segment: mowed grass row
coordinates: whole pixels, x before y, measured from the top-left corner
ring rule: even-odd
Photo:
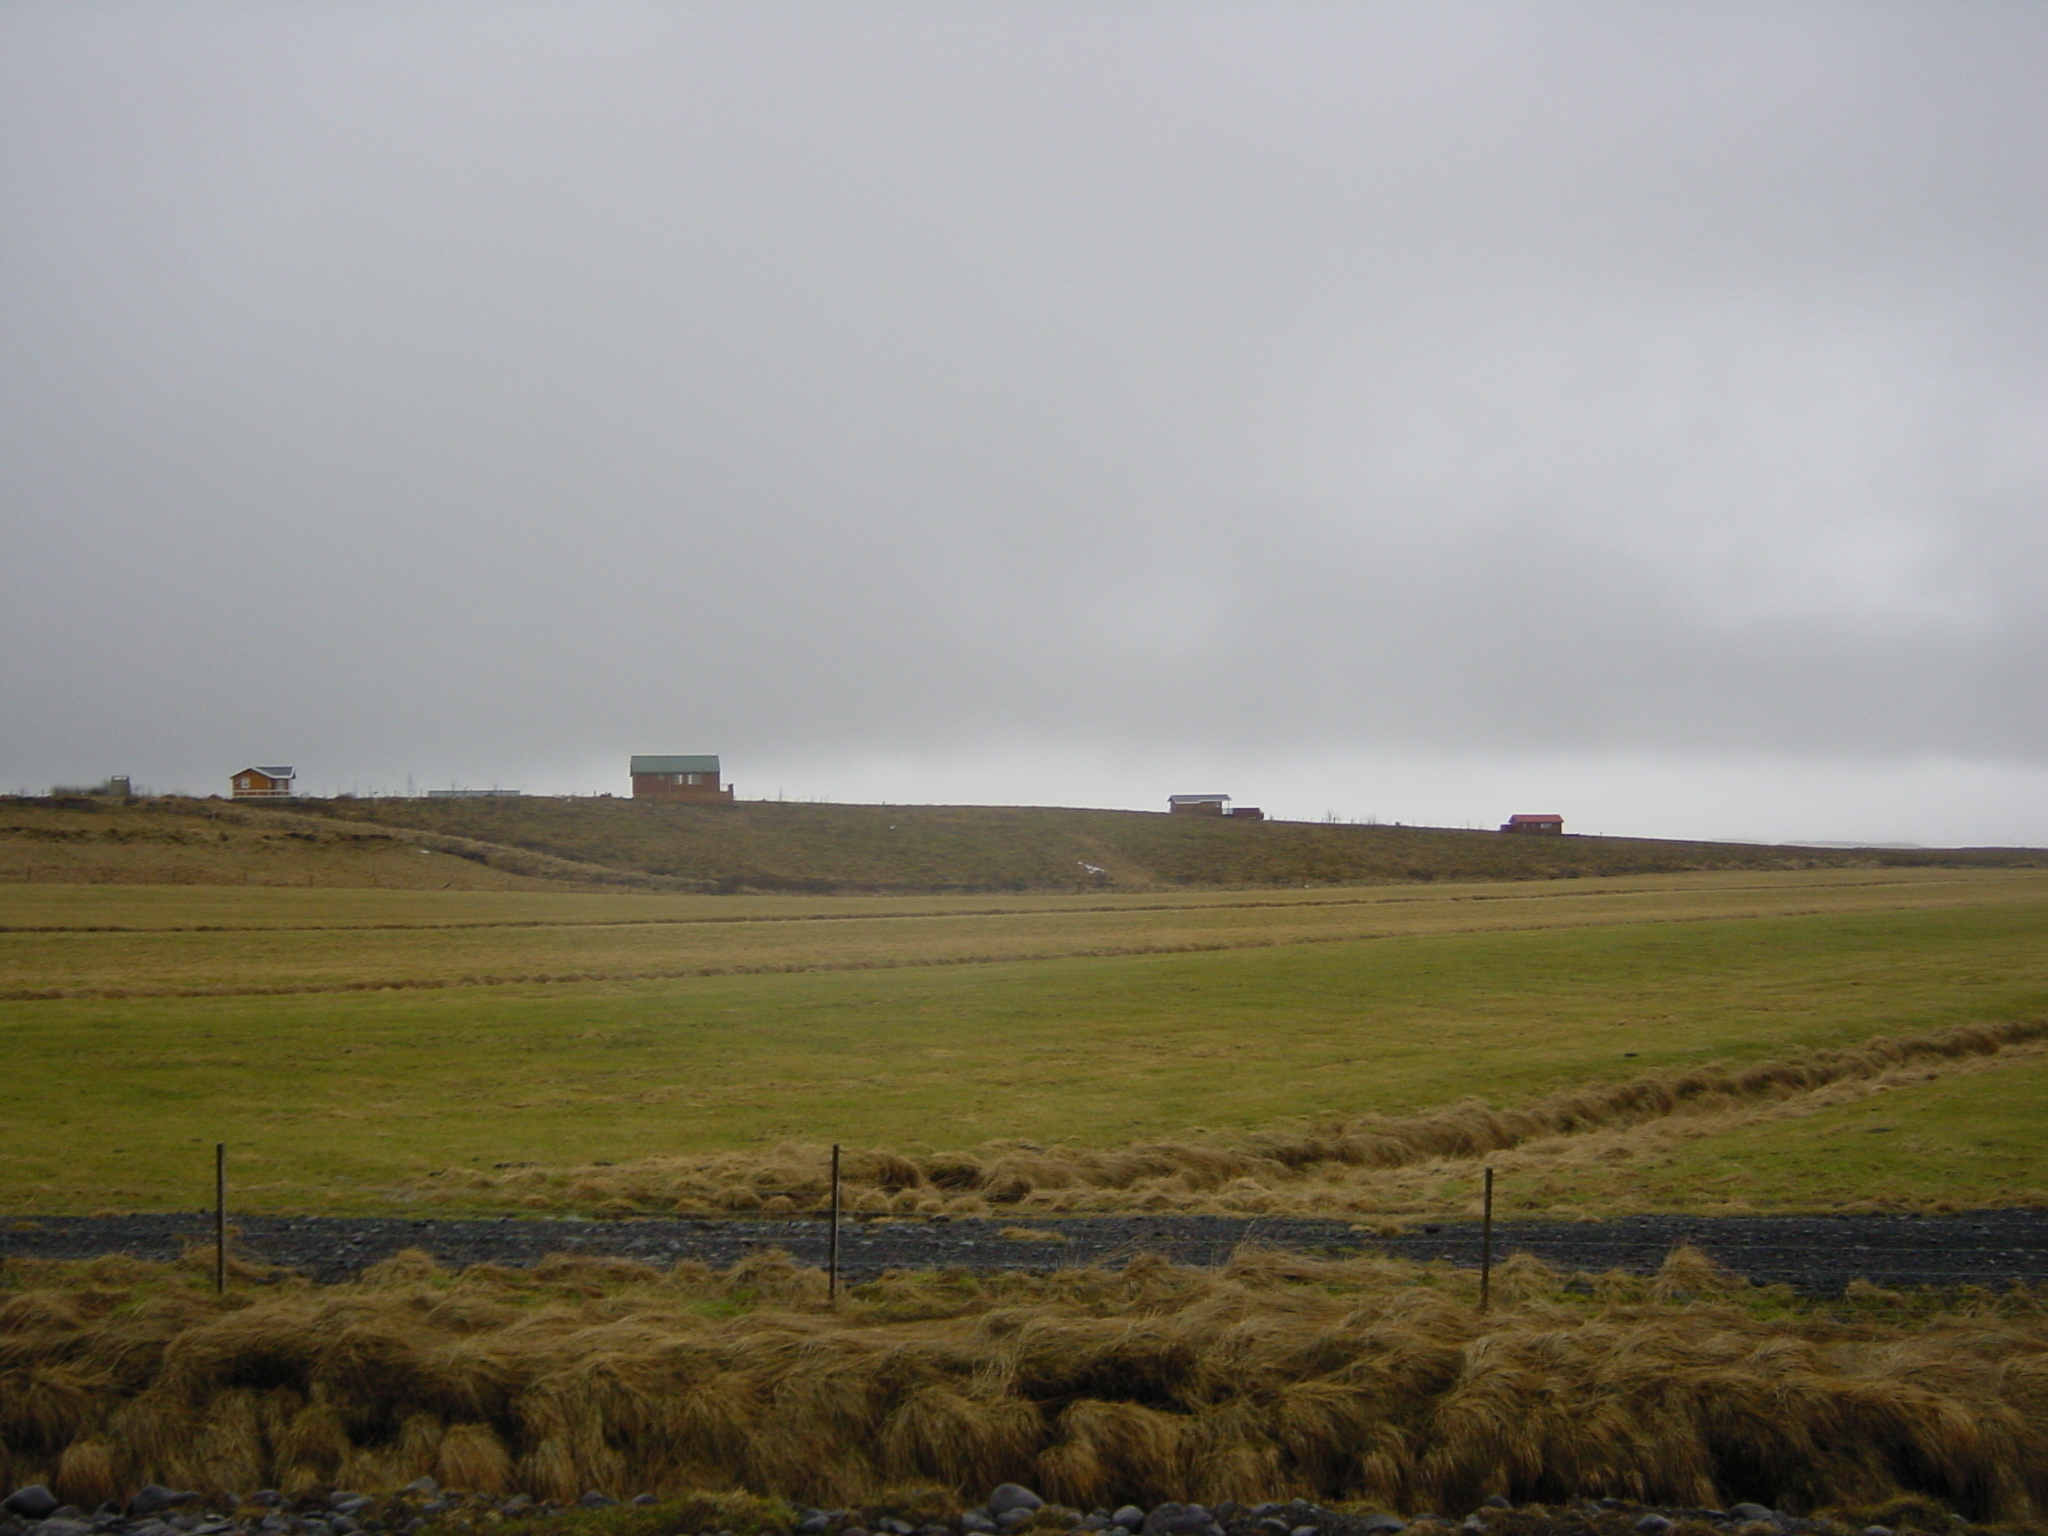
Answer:
[[[1624,922],[1491,933],[1443,932],[1181,954],[1082,956],[928,969],[713,976],[674,981],[451,988],[446,991],[18,1002],[0,1006],[0,1180],[19,1211],[197,1206],[208,1192],[210,1143],[232,1143],[238,1201],[247,1209],[375,1209],[432,1196],[449,1207],[504,1208],[521,1196],[499,1165],[558,1167],[831,1141],[921,1153],[997,1140],[1103,1148],[1368,1114],[1414,1114],[1478,1096],[1500,1106],[1714,1061],[1774,1062],[1802,1050],[2048,1013],[2048,901],[2029,883],[1981,886],[1977,905]],[[1787,889],[1813,906],[1814,888],[1788,879]]]
[[[1045,898],[1007,911],[898,899],[851,911],[768,911],[760,900],[737,912],[716,910],[718,898],[638,898],[639,904],[662,903],[657,921],[620,920],[636,898],[538,897],[552,915],[525,926],[460,926],[466,913],[516,910],[518,897],[414,893],[395,903],[390,927],[365,927],[366,903],[320,903],[321,892],[297,892],[300,915],[309,920],[338,905],[349,915],[334,925],[201,931],[206,925],[129,932],[109,915],[134,904],[115,897],[98,905],[105,922],[81,922],[91,907],[70,906],[74,926],[20,924],[0,936],[0,998],[110,994],[210,993],[654,978],[718,972],[863,968],[1252,947],[1457,932],[1642,923],[2048,901],[2048,872],[1826,872],[1778,877],[1634,878],[1567,887],[1479,886],[1309,901],[1194,901],[1117,905]],[[803,915],[837,921],[774,921]],[[218,913],[218,894],[203,905]]]
[[[1725,900],[1729,893],[1831,890],[1893,885],[1927,895],[1949,887],[1978,892],[2048,888],[2048,870],[1833,868],[1808,870],[1738,870],[1499,882],[1411,882],[1362,885],[1121,891],[968,893],[911,895],[693,894],[546,889],[465,891],[231,885],[0,883],[0,932],[87,931],[298,930],[332,928],[554,926],[811,921],[1017,914],[1296,907],[1387,908],[1490,901],[1534,903],[1627,893],[1684,893],[1699,901]]]

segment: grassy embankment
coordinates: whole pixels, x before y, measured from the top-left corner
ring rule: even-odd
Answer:
[[[133,803],[81,800],[51,802],[0,798],[0,884],[234,886],[452,890],[642,887],[657,883],[645,875],[581,866],[538,853],[434,833],[365,825],[337,826],[326,818],[215,802],[166,799]]]
[[[825,805],[747,802],[725,807],[662,806],[623,800],[533,798],[510,800],[305,801],[287,808],[173,799],[133,803],[0,800],[0,882],[302,885],[442,889],[602,888],[884,893],[1087,889],[1097,884],[1082,864],[1098,866],[1121,889],[1342,885],[1438,880],[1500,881],[1713,870],[1812,868],[2044,867],[2048,850],[1805,849],[1603,837],[1535,837],[1450,829],[1238,821],[1126,811],[1043,808]]]
[[[1146,812],[1030,807],[871,806],[742,802],[725,808],[534,798],[496,801],[321,802],[320,812],[350,824],[412,827],[730,890],[869,891],[1067,889],[1088,884],[1081,862],[1105,869],[1118,886],[1350,884],[1418,880],[1497,881],[1708,870],[1819,867],[2041,866],[2048,858],[2043,850],[1817,850],[1627,838],[1521,836],[1485,831],[1317,823],[1247,822]]]
[[[0,1270],[0,1484],[48,1483],[86,1508],[150,1481],[203,1489],[393,1489],[424,1473],[463,1490],[571,1501],[587,1489],[680,1496],[708,1491],[948,1517],[1002,1480],[1021,1480],[1068,1506],[1297,1497],[1457,1516],[1496,1492],[1519,1502],[1602,1496],[1712,1509],[1746,1499],[1804,1513],[1833,1506],[1845,1532],[1872,1521],[1951,1531],[1941,1510],[1881,1501],[1932,1496],[1979,1520],[2036,1521],[2048,1499],[2048,1314],[2038,1293],[1902,1297],[1865,1288],[1826,1302],[1749,1288],[1682,1251],[1655,1277],[1562,1278],[1519,1258],[1498,1274],[1493,1312],[1478,1312],[1472,1275],[1368,1259],[1330,1263],[1243,1252],[1223,1271],[1186,1271],[1141,1258],[1119,1272],[886,1277],[827,1307],[821,1274],[763,1255],[720,1277],[687,1263],[666,1274],[629,1263],[556,1258],[527,1273],[481,1266],[451,1277],[417,1254],[388,1261],[357,1285],[321,1289],[247,1270],[221,1301],[200,1289],[205,1254],[177,1270],[121,1260]],[[782,1524],[774,1508],[701,1498],[657,1531]]]
[[[228,1140],[242,1209],[706,1210],[805,1207],[819,1198],[822,1142],[855,1146],[853,1203],[870,1211],[1176,1209],[1391,1214],[1460,1208],[1483,1156],[1501,1166],[1510,1211],[1992,1205],[2048,1199],[2048,1153],[2033,1116],[2048,1065],[2028,1027],[2048,1012],[2048,875],[2033,870],[1828,870],[1243,894],[873,898],[0,886],[0,1172],[16,1210],[189,1208],[205,1196],[205,1147]]]

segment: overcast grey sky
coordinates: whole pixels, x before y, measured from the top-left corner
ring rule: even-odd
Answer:
[[[1527,809],[1614,834],[2048,843],[2048,16],[2042,4],[1442,3],[449,3],[10,0],[0,36],[0,790],[128,772],[152,786],[218,793],[248,763],[295,763],[312,792],[456,783],[622,792],[630,752],[720,752],[742,796],[1162,806],[1169,791],[1226,791],[1278,814],[1488,825]]]

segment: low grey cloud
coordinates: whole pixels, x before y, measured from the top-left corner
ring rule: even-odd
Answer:
[[[206,792],[246,760],[298,762],[318,790],[425,779],[618,789],[628,751],[721,751],[744,793],[1151,804],[1200,775],[1282,812],[1487,822],[1541,793],[1609,831],[2047,842],[2048,413],[2047,16],[2029,5],[1087,5],[194,4],[19,4],[0,17],[0,518],[0,784],[119,772]]]

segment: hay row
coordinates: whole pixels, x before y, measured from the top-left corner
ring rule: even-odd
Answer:
[[[1957,1026],[1921,1036],[1875,1038],[1853,1048],[1820,1050],[1749,1066],[1705,1064],[1665,1076],[1572,1090],[1510,1110],[1475,1101],[1412,1116],[1363,1116],[1300,1128],[1102,1148],[998,1142],[967,1150],[917,1155],[877,1148],[848,1148],[842,1162],[847,1206],[857,1213],[985,1214],[998,1206],[1053,1213],[1140,1209],[1255,1214],[1291,1210],[1336,1214],[1387,1209],[1375,1177],[1424,1164],[1481,1158],[1556,1137],[1579,1137],[1668,1121],[1724,1115],[1919,1066],[1979,1061],[2048,1039],[2048,1019]],[[535,1208],[783,1214],[819,1208],[828,1198],[827,1159],[821,1147],[787,1144],[773,1149],[644,1159],[617,1165],[520,1169],[498,1174],[461,1168],[438,1171],[421,1188],[468,1201],[495,1191]]]

